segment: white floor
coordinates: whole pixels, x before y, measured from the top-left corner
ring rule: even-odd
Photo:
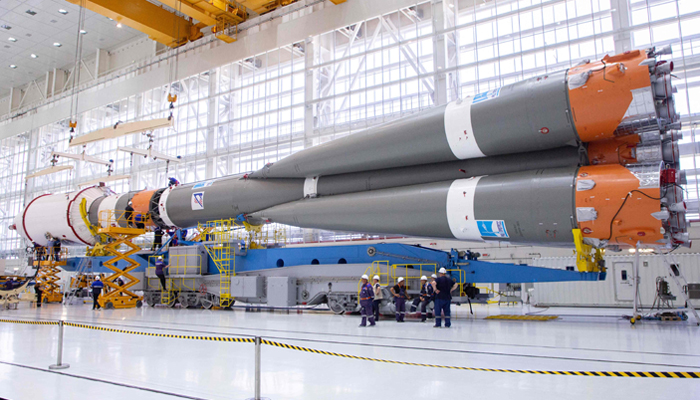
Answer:
[[[433,329],[430,323],[381,321],[376,328],[358,328],[359,316],[338,316],[320,313],[289,314],[149,308],[93,312],[88,305],[72,306],[50,305],[37,309],[23,303],[18,311],[0,311],[0,319],[60,319],[151,332],[203,335],[255,335],[295,345],[362,356],[434,364],[491,368],[545,370],[666,371],[700,371],[700,328],[689,322],[645,322],[633,327],[626,321],[612,317],[628,310],[555,309],[531,311],[563,316],[557,320],[545,322],[483,320],[489,314],[529,312],[528,307],[475,306],[476,318],[468,316],[466,307],[453,307],[458,314],[451,329]],[[0,323],[0,399],[152,399],[171,398],[244,399],[253,397],[254,345],[146,337],[66,327],[64,360],[71,368],[56,373],[46,368],[55,362],[57,327]],[[262,346],[262,396],[272,399],[462,398],[573,399],[664,399],[700,399],[700,380],[557,376],[465,371],[397,365],[355,360]]]

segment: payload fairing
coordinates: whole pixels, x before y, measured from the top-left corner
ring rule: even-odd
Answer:
[[[532,78],[454,102],[295,153],[256,172],[174,187],[118,194],[99,186],[67,194],[45,195],[32,200],[16,219],[14,227],[28,240],[44,245],[46,233],[72,243],[94,244],[97,239],[90,234],[89,224],[98,225],[98,214],[105,210],[124,210],[130,201],[136,213],[149,214],[153,223],[163,228],[189,228],[200,222],[237,217],[253,223],[274,222],[309,228],[479,241],[491,240],[544,245],[573,245],[573,229],[580,229],[584,242],[598,248],[620,248],[641,245],[665,248],[690,244],[687,232],[678,147],[680,121],[675,109],[670,75],[674,65],[657,58],[671,49],[649,49],[630,52],[580,64],[565,71]],[[79,204],[83,203],[88,216],[82,219]]]

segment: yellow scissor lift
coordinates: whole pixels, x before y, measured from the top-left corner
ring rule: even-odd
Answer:
[[[133,221],[127,221],[127,212],[122,210],[102,210],[99,215],[99,233],[107,235],[111,239],[105,247],[106,251],[115,257],[102,264],[114,272],[104,280],[105,287],[97,302],[105,309],[141,307],[144,298],[136,294],[128,289],[139,283],[139,280],[129,273],[141,265],[130,257],[142,249],[133,243],[133,239],[145,233],[148,216],[141,214],[139,224],[143,224],[143,228],[133,227]],[[124,260],[128,264],[124,269],[117,268],[117,262]],[[116,281],[121,277],[125,279],[124,285],[119,285]],[[126,249],[121,248],[126,245]]]
[[[62,271],[57,267],[66,265],[66,260],[68,255],[66,249],[59,251],[58,258],[61,261],[56,261],[57,255],[53,253],[52,249],[49,249],[49,254],[45,254],[42,248],[35,250],[35,259],[34,264],[39,268],[36,279],[36,283],[42,290],[42,302],[48,303],[55,302],[61,303],[63,299],[63,294],[58,283],[59,279],[58,274]]]

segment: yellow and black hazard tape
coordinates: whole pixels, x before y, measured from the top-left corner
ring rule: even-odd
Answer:
[[[199,340],[223,342],[254,343],[254,338],[225,337],[215,336],[205,336],[183,335],[158,333],[135,331],[101,327],[83,324],[72,323],[66,321],[63,325],[72,327],[79,328],[103,331],[107,332],[120,333],[153,337],[157,337],[192,340]]]
[[[408,362],[358,356],[320,350],[277,342],[265,339],[261,339],[262,344],[286,349],[313,353],[317,354],[351,359],[401,365],[469,371],[510,373],[542,375],[576,376],[585,377],[616,377],[639,378],[667,378],[700,379],[700,372],[639,371],[558,371],[501,369],[453,366]],[[183,335],[143,332],[101,327],[90,325],[64,322],[64,326],[110,332],[155,337],[194,340],[201,340],[223,342],[255,343],[255,338]],[[0,319],[0,322],[40,325],[58,325],[58,322],[42,321],[29,321]]]
[[[533,370],[522,370],[500,369],[469,367],[439,365],[433,364],[407,362],[366,357],[357,356],[314,349],[298,346],[262,339],[262,343],[268,345],[287,349],[358,360],[378,362],[401,365],[437,368],[470,371],[511,373],[545,375],[552,375],[573,376],[606,377],[650,378],[700,378],[700,373],[696,372],[650,372],[646,371],[640,372],[616,371],[555,371]]]
[[[34,321],[18,320],[0,319],[1,324],[2,323],[16,323],[20,324],[41,325],[56,325],[60,324],[58,322],[50,321]]]

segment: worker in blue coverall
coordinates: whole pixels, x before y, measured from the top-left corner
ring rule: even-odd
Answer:
[[[439,276],[433,283],[433,287],[435,290],[435,304],[434,309],[435,319],[435,323],[434,327],[439,328],[441,327],[441,315],[444,314],[445,322],[445,327],[448,328],[451,326],[450,316],[451,292],[457,288],[458,286],[457,282],[453,282],[450,278],[446,276],[446,268],[440,268],[439,272]]]
[[[369,318],[370,326],[375,326],[375,322],[373,314],[373,306],[374,292],[371,284],[369,284],[369,277],[366,275],[362,275],[361,279],[362,281],[362,285],[360,291],[360,300],[362,320],[359,326],[362,327],[367,327],[367,318]]]
[[[420,302],[420,310],[421,322],[426,322],[427,316],[427,306],[430,302],[434,300],[434,289],[431,283],[429,283],[426,276],[421,276]]]
[[[394,297],[396,312],[395,310],[396,322],[404,322],[405,313],[406,309],[406,303],[407,297],[406,289],[403,277],[399,277],[396,285],[389,289]]]
[[[102,308],[98,302],[98,299],[104,286],[104,284],[101,280],[100,276],[96,276],[91,286],[92,287],[93,305],[93,310],[98,310]]]
[[[163,256],[159,256],[156,261],[155,264],[155,273],[159,280],[163,290],[167,290],[166,289],[165,268],[166,270],[167,266],[163,260]]]

